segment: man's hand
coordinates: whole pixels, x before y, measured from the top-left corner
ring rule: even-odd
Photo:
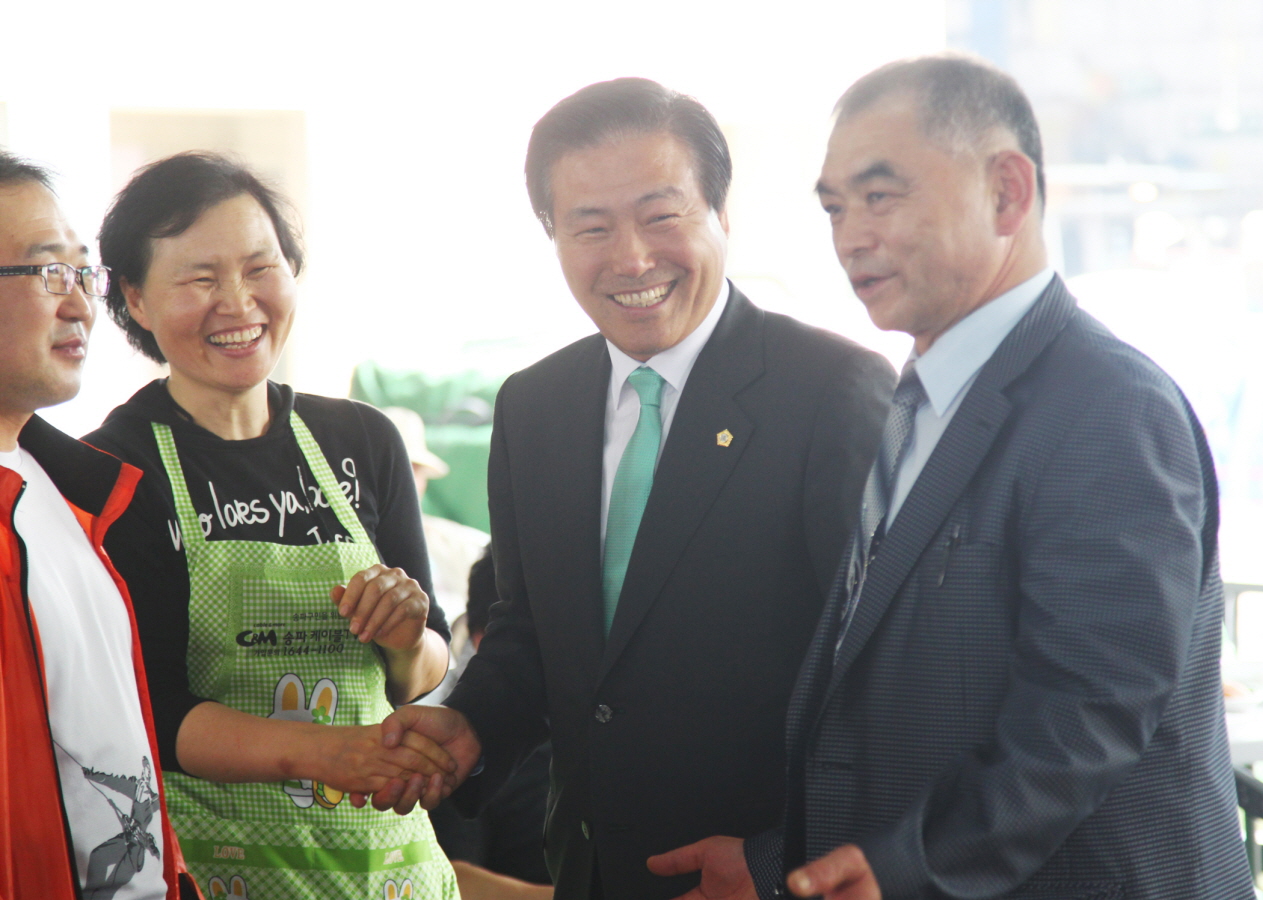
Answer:
[[[658,876],[673,876],[701,870],[701,886],[675,900],[759,900],[744,857],[744,842],[740,838],[716,836],[647,859],[648,868]]]
[[[400,815],[410,812],[419,801],[425,809],[432,809],[462,783],[476,765],[482,754],[480,742],[465,717],[458,711],[444,707],[406,705],[398,708],[381,723],[383,746],[389,749],[399,746],[410,733],[428,738],[449,754],[456,764],[454,773],[444,776],[441,772],[430,775],[414,774],[405,781],[397,778],[371,796],[373,805],[378,810],[394,809]]]
[[[440,783],[456,769],[456,763],[445,750],[426,738],[412,732],[405,734],[405,739],[388,746],[382,742],[380,725],[362,726],[322,726],[303,729],[304,752],[316,768],[310,769],[313,779],[333,788],[346,792],[383,790],[404,777],[437,778]]]
[[[854,845],[845,845],[789,874],[786,882],[794,895],[805,898],[820,895],[826,900],[880,900],[881,892],[871,868],[860,848]]]

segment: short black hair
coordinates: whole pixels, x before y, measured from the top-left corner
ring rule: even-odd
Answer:
[[[51,171],[0,148],[0,185],[28,183],[36,183],[53,192]]]
[[[470,636],[485,632],[489,622],[491,606],[499,600],[496,584],[496,573],[490,548],[471,567],[468,582],[468,600],[466,608],[466,623]]]
[[[953,151],[966,147],[976,148],[987,133],[995,127],[1005,128],[1016,137],[1021,151],[1035,163],[1039,199],[1042,207],[1046,198],[1046,190],[1042,142],[1038,125],[1030,101],[1013,77],[980,58],[956,52],[946,52],[889,63],[860,78],[846,91],[835,106],[835,112],[841,120],[863,111],[891,94],[908,92],[918,100],[922,130],[927,137]]]
[[[181,235],[209,208],[243,194],[250,194],[266,212],[276,232],[280,249],[296,275],[303,269],[304,253],[292,206],[280,193],[260,180],[246,166],[225,155],[201,151],[176,154],[141,168],[116,196],[103,221],[98,237],[102,264],[112,269],[111,289],[104,302],[112,319],[125,333],[130,345],[159,364],[166,361],[152,333],[135,323],[128,310],[122,283],[138,286],[144,283],[152,257],[152,240]]]
[[[731,155],[725,138],[712,114],[693,97],[666,88],[656,82],[642,78],[621,78],[590,85],[558,102],[535,124],[528,147],[525,171],[530,204],[551,239],[555,234],[551,172],[557,161],[568,152],[595,146],[617,137],[667,132],[691,148],[701,189],[711,209],[723,213],[732,175]]]

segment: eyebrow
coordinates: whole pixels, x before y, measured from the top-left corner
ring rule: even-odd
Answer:
[[[212,270],[217,267],[217,263],[213,261],[203,261],[186,264],[177,271],[204,270]],[[262,257],[266,257],[272,254],[272,248],[262,248],[247,256],[242,261],[247,263],[252,262]]]
[[[45,254],[61,255],[67,252],[68,248],[66,244],[59,242],[52,242],[48,243],[36,244],[30,246],[26,252],[26,257],[32,257]],[[82,245],[74,250],[85,257],[88,253],[89,249],[86,245]]]
[[[636,201],[636,205],[640,206],[653,201],[663,199],[678,199],[684,197],[684,192],[677,187],[668,185],[656,191],[651,192],[643,196]]]
[[[908,183],[906,179],[898,175],[887,161],[879,161],[846,180],[853,187],[859,187],[876,179],[885,178],[893,179],[904,185]],[[815,192],[819,195],[837,195],[839,192],[831,188],[821,179],[816,183]]]
[[[669,185],[641,196],[633,204],[638,207],[657,200],[668,199],[677,199],[685,197],[685,192],[677,187]],[[566,220],[572,220],[609,213],[608,207],[579,207],[566,214]]]

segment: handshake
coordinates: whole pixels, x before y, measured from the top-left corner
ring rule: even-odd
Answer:
[[[378,771],[372,790],[350,791],[350,802],[357,808],[365,806],[370,800],[376,809],[384,811],[390,809],[401,815],[411,812],[418,802],[427,810],[434,808],[463,782],[477,764],[482,754],[480,742],[462,713],[445,707],[405,705],[395,710],[380,725],[380,745],[376,752],[366,747],[367,763]]]

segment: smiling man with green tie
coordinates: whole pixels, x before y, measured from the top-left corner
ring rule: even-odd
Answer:
[[[472,809],[490,797],[519,760],[550,736],[555,751],[546,845],[558,899],[650,900],[677,896],[696,883],[695,877],[658,878],[645,866],[647,857],[717,831],[753,835],[776,824],[782,808],[783,730],[789,692],[843,550],[877,444],[894,378],[886,360],[842,338],[758,308],[724,277],[728,225],[725,204],[732,163],[715,119],[697,101],[641,78],[591,85],[557,104],[534,127],[525,169],[533,207],[555,245],[569,288],[600,331],[510,377],[497,402],[489,478],[492,533],[500,596],[484,641],[445,709],[400,710],[387,725],[412,728],[442,741],[458,762],[456,803]],[[422,789],[415,779],[406,794],[379,794],[374,803],[407,807]]]

